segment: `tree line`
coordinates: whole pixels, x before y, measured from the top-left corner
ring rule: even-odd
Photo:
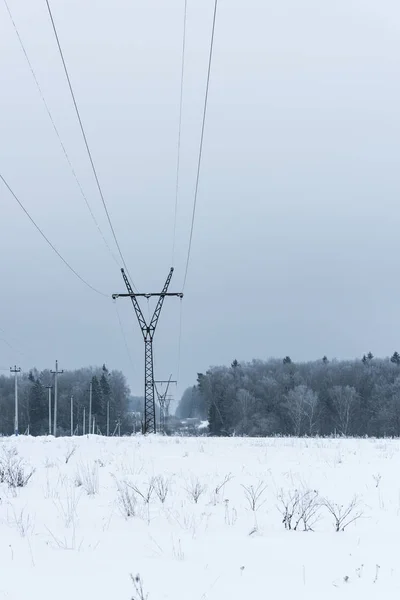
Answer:
[[[122,372],[115,370],[109,371],[105,365],[101,368],[83,368],[76,370],[66,371],[58,377],[58,419],[57,435],[69,435],[71,426],[71,398],[72,396],[74,432],[82,435],[84,413],[86,418],[85,429],[87,434],[89,427],[89,387],[92,383],[92,414],[95,420],[95,432],[106,433],[107,413],[109,413],[110,435],[116,430],[122,434],[132,432],[132,400],[127,382]],[[22,373],[18,376],[19,420],[19,430],[23,433],[28,431],[32,435],[45,435],[49,433],[48,416],[48,386],[54,386],[54,375],[48,370],[39,371],[32,368],[28,373]],[[14,377],[1,375],[0,380],[0,435],[11,435],[14,431]],[[54,387],[52,391],[52,415],[54,402]]]
[[[396,351],[390,358],[378,359],[370,352],[357,360],[330,360],[325,356],[320,360],[310,362],[296,363],[288,356],[283,359],[259,360],[243,363],[234,360],[229,367],[224,366],[212,367],[205,373],[199,373],[196,385],[185,390],[176,412],[178,417],[209,419],[209,435],[246,435],[253,436],[286,435],[306,436],[335,434],[349,436],[400,436],[400,354]]]

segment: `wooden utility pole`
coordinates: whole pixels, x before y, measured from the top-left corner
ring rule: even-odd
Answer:
[[[52,431],[52,424],[51,419],[52,415],[51,406],[51,393],[52,387],[53,386],[49,385],[45,387],[48,389],[48,434],[51,435]]]
[[[89,387],[89,423],[88,432],[89,434],[92,433],[92,392],[93,394],[92,382],[90,382]]]
[[[82,430],[84,436],[85,434],[85,427],[86,413],[86,409],[87,408],[83,407],[83,428]]]
[[[64,371],[62,370],[58,371],[58,361],[56,360],[55,366],[55,370],[50,372],[55,375],[54,376],[54,417],[53,434],[56,438],[57,436],[57,414],[58,394],[58,375],[64,373]]]
[[[107,437],[109,437],[109,433],[110,419],[110,404],[108,399],[107,404],[107,420],[106,433]]]
[[[19,372],[21,372],[21,368],[19,367],[13,366],[15,367],[10,367],[10,373],[14,373],[15,383],[15,407],[14,428],[14,432],[16,436],[19,434],[18,405],[18,381],[17,377]]]
[[[71,438],[73,435],[73,395],[71,395],[70,402],[70,420],[71,434]]]

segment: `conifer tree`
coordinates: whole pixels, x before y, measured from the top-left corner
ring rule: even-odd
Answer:
[[[400,366],[400,354],[396,351],[395,351],[390,360],[392,360],[390,361],[398,366]]]
[[[98,378],[95,374],[92,378],[92,415],[95,417],[97,425],[101,428],[103,425],[104,409],[103,396],[101,386]]]

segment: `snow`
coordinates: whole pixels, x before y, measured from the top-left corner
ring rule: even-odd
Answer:
[[[203,438],[177,438],[157,437],[105,438],[94,436],[56,439],[21,437],[0,440],[0,456],[6,461],[19,459],[11,454],[15,448],[27,469],[36,469],[26,486],[16,490],[0,483],[0,599],[15,600],[63,600],[95,598],[99,600],[137,600],[130,575],[140,573],[148,600],[221,600],[312,598],[400,598],[400,565],[398,555],[400,520],[399,440]],[[282,489],[286,493],[308,488],[318,491],[320,496],[347,506],[356,493],[363,515],[337,534],[327,508],[321,508],[321,517],[311,532],[285,530],[277,497]],[[160,475],[170,484],[164,504],[154,491],[148,504],[136,492],[135,516],[127,518],[121,509],[118,488],[134,496],[133,485],[145,496],[151,479]],[[250,510],[245,488],[260,486],[263,490],[256,515]],[[215,490],[228,474],[230,479],[216,495]],[[197,504],[193,499],[196,489],[200,494]]]

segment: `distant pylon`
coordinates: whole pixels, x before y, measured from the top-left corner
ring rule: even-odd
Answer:
[[[176,384],[178,381],[171,381],[172,374],[168,380],[159,380],[154,382],[155,386],[155,389],[157,396],[160,408],[160,431],[165,434],[165,424],[166,410],[165,412],[166,405],[166,401],[170,384],[172,383]],[[161,392],[156,385],[163,385],[166,384],[166,389]]]

